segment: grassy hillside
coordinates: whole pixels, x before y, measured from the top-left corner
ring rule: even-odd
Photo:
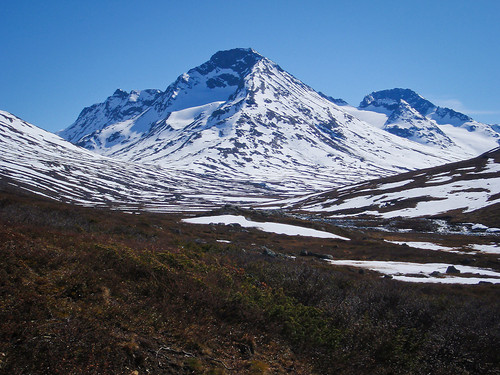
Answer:
[[[198,226],[181,223],[179,215],[131,214],[75,207],[5,192],[0,194],[0,373],[11,374],[371,374],[494,374],[499,372],[500,316],[500,288],[495,285],[454,286],[406,284],[348,268],[334,268],[319,260],[306,257],[269,256],[262,254],[262,245],[278,253],[293,255],[302,247],[316,251],[337,246],[335,241],[282,236],[229,226]],[[349,251],[370,253],[374,241],[354,241]]]

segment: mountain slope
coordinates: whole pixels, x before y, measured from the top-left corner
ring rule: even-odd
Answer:
[[[284,188],[289,191],[303,192],[340,185],[444,163],[469,157],[474,155],[457,147],[435,148],[408,140],[379,129],[349,114],[340,106],[324,95],[315,91],[286,72],[273,62],[250,49],[236,49],[217,53],[207,62],[183,74],[150,105],[141,107],[142,113],[121,117],[119,121],[95,120],[94,111],[84,110],[76,122],[61,134],[67,139],[101,154],[129,161],[137,161],[169,166],[204,174],[209,178],[222,178],[237,181],[251,181],[273,188]],[[93,130],[80,138],[82,126]]]
[[[168,168],[121,161],[102,156],[76,146],[51,133],[23,121],[8,112],[0,111],[0,184],[4,187],[12,186],[55,199],[85,205],[114,207],[119,209],[140,208],[161,211],[173,211],[206,209],[229,202],[245,203],[265,200],[267,196],[276,196],[279,192],[269,192],[250,183],[228,183],[222,180],[207,181],[204,176],[186,172],[181,172]]]
[[[396,176],[362,183],[281,203],[281,207],[335,217],[367,215],[384,218],[405,217],[439,216],[446,215],[460,216],[467,213],[470,218],[473,213],[483,212],[496,215],[490,222],[498,222],[498,215],[500,204],[500,147],[476,158],[433,168],[403,174]]]

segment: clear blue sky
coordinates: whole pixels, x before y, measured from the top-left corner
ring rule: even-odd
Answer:
[[[495,0],[343,1],[271,1],[220,1],[146,1],[1,0],[0,45],[0,108],[48,130],[55,131],[69,126],[84,107],[103,100],[118,88],[126,90],[152,88],[164,89],[182,73],[206,61],[215,51],[239,47],[252,47],[313,88],[356,105],[370,92],[393,87],[411,88],[437,104],[447,105],[486,123],[500,123],[500,1]]]

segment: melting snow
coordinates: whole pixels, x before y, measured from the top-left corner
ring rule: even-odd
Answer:
[[[490,243],[492,244],[473,244],[469,246],[471,249],[485,253],[492,254],[500,254],[500,245],[495,243]]]
[[[482,224],[476,224],[472,225],[471,229],[474,230],[487,230],[488,228],[488,227]]]
[[[426,215],[435,215],[455,209],[462,209],[466,212],[470,212],[488,205],[491,205],[500,201],[500,199],[490,200],[491,197],[500,192],[500,177],[492,177],[494,178],[471,180],[457,181],[450,184],[420,187],[392,193],[387,193],[383,195],[359,196],[348,199],[338,204],[334,204],[335,200],[323,202],[304,208],[309,211],[317,211],[332,212],[350,209],[377,205],[382,207],[395,201],[417,198],[423,198],[428,197],[433,200],[418,202],[416,206],[399,210],[384,212],[374,212],[374,214],[385,218],[402,217],[416,217]],[[363,213],[367,214],[369,212],[365,211]]]
[[[407,245],[414,248],[430,250],[445,251],[455,252],[455,249],[453,248],[443,246],[428,242],[418,242],[398,241],[394,241],[384,240],[387,242],[400,245],[406,244]]]
[[[489,159],[485,170],[484,173],[499,173],[500,171],[500,163],[496,163],[494,159]]]
[[[370,269],[392,277],[397,280],[409,282],[432,283],[476,284],[480,282],[500,283],[500,273],[492,270],[468,266],[452,265],[460,271],[460,276],[445,274],[447,269],[452,264],[436,263],[416,263],[388,261],[370,261],[348,260],[325,260],[331,264],[343,266],[349,266]],[[464,273],[476,275],[482,277],[463,277]],[[441,274],[435,276],[431,274],[437,271]]]
[[[293,225],[269,222],[257,222],[249,220],[242,216],[230,215],[221,215],[219,216],[211,216],[183,219],[182,221],[193,224],[237,224],[247,228],[256,228],[263,231],[273,233],[293,236],[295,235],[322,238],[328,238],[345,240],[349,240],[348,238],[342,237],[329,232],[322,231]]]
[[[410,183],[414,181],[415,180],[411,179],[409,180],[405,180],[392,183],[387,183],[379,185],[376,190],[387,190],[395,188],[401,187]]]

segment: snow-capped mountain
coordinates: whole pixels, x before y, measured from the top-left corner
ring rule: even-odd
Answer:
[[[450,109],[437,106],[411,90],[397,88],[374,92],[368,95],[363,99],[358,108],[344,106],[346,111],[372,124],[393,134],[424,144],[444,149],[460,148],[471,155],[481,153],[496,147],[500,144],[500,132],[493,126],[477,122],[468,116]]]
[[[271,61],[250,48],[216,52],[209,61],[183,74],[164,91],[154,89],[128,92],[118,90],[104,102],[84,109],[74,124],[59,133],[65,140],[25,122],[9,113],[0,111],[0,185],[10,185],[63,201],[96,206],[102,205],[125,209],[137,207],[161,211],[211,208],[225,203],[248,204],[286,198],[400,173],[466,159],[498,145],[500,127],[481,124],[458,112],[436,106],[410,90],[397,89],[374,92],[366,97],[358,108],[313,90]],[[464,185],[473,193],[481,187]]]
[[[57,200],[85,205],[111,207],[124,210],[141,208],[159,211],[179,211],[209,209],[226,203],[245,204],[266,201],[268,197],[281,195],[279,191],[269,191],[251,183],[227,182],[223,180],[212,179],[208,181],[203,175],[175,170],[171,168],[121,161],[102,156],[72,144],[56,135],[26,122],[7,112],[0,111],[0,188],[14,187]]]
[[[204,174],[209,178],[221,178],[234,181],[251,181],[270,188],[283,188],[289,191],[305,192],[436,165],[473,156],[475,152],[457,147],[446,135],[433,128],[436,143],[421,144],[394,134],[361,120],[346,110],[345,102],[330,98],[315,91],[252,49],[235,49],[216,53],[209,61],[183,74],[163,92],[150,94],[151,102],[131,105],[134,110],[129,110],[126,102],[141,95],[117,92],[103,103],[84,109],[75,123],[59,134],[74,143],[104,155],[123,160],[169,166],[181,170]]]

